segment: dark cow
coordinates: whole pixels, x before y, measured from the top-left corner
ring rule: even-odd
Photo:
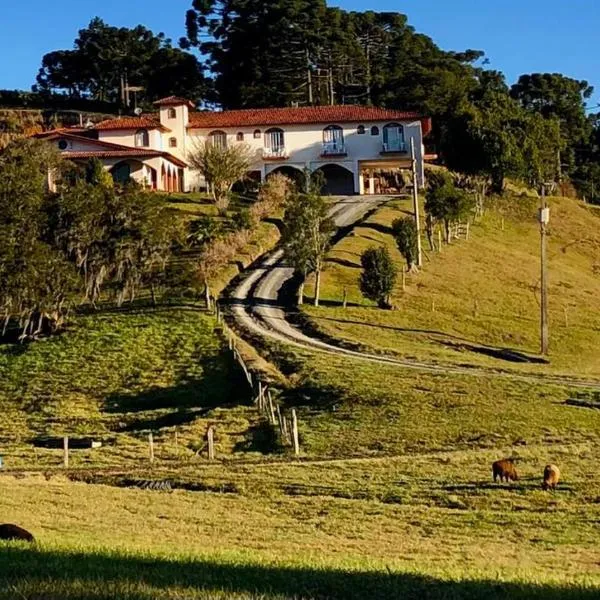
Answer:
[[[17,540],[31,542],[35,541],[33,536],[31,533],[17,525],[13,524],[0,524],[0,540]]]

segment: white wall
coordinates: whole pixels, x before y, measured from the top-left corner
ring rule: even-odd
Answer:
[[[165,106],[160,108],[160,123],[171,131],[162,133],[162,149],[185,161],[185,157],[188,150],[187,144],[188,139],[186,126],[187,127],[189,116],[189,111],[188,106],[184,105],[178,106]],[[169,146],[169,141],[172,137],[177,140],[177,147],[173,148]],[[175,118],[169,118],[169,109],[174,109],[176,113]]]
[[[111,131],[99,130],[99,140],[131,147],[135,147],[135,134],[137,130],[123,130]],[[161,132],[157,129],[148,129],[149,137],[149,144],[148,148],[156,150],[163,150],[163,140]]]
[[[389,122],[363,123],[330,123],[342,127],[347,157],[323,157],[323,131],[327,125],[286,125],[278,127],[284,131],[285,148],[289,158],[274,160],[262,160],[262,151],[265,146],[265,132],[271,127],[243,127],[222,129],[227,135],[228,145],[246,143],[257,155],[256,167],[265,175],[279,166],[286,165],[302,169],[307,168],[314,170],[325,164],[338,164],[347,168],[355,174],[355,191],[359,191],[358,183],[359,161],[391,160],[390,155],[382,155],[383,147],[383,128]],[[416,157],[420,168],[419,183],[423,185],[423,151],[421,121],[399,121],[404,127],[405,141],[409,150],[411,139],[414,139]],[[188,147],[206,139],[213,130],[207,129],[191,129],[189,133]],[[238,142],[236,138],[238,132],[244,133],[244,142]],[[372,126],[378,127],[379,133],[375,136],[370,135]],[[359,124],[365,126],[365,134],[357,134]],[[255,139],[253,134],[256,129],[260,129],[260,138]]]

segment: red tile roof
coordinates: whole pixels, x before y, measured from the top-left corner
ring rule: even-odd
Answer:
[[[289,125],[296,124],[309,124],[313,123],[330,124],[350,122],[396,121],[424,119],[418,112],[403,111],[366,106],[348,105],[310,107],[249,109],[214,112],[192,112],[189,116],[190,122],[188,128],[211,128],[245,126]]]
[[[164,132],[171,131],[165,127],[156,119],[150,116],[143,115],[139,117],[120,117],[103,121],[95,125],[94,129],[102,131],[111,130],[127,130],[150,129],[159,129]]]
[[[51,130],[39,132],[33,135],[37,138],[45,138],[53,136],[59,133],[72,134],[81,134],[90,130],[82,127],[74,127],[66,127],[56,128]]]
[[[181,167],[185,167],[188,165],[185,162],[166,152],[144,149],[130,148],[132,149],[119,150],[78,151],[74,152],[67,151],[60,153],[63,157],[70,160],[97,158],[101,159],[106,158],[148,158],[160,156]]]
[[[100,140],[96,138],[86,137],[68,132],[63,129],[57,129],[55,130],[49,131],[44,134],[35,136],[38,137],[49,140],[60,139],[69,139],[83,143],[84,143],[114,150],[130,150],[132,146],[128,146]]]
[[[157,106],[173,106],[186,105],[190,108],[194,109],[196,107],[192,101],[176,96],[170,96],[159,100],[152,103]]]

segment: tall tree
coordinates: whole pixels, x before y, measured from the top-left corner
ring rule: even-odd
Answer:
[[[325,10],[325,0],[193,0],[192,7],[187,14],[187,37],[179,41],[183,48],[197,47],[208,59],[208,64],[215,77],[216,99],[226,108],[260,107],[273,105],[284,106],[293,102],[308,103],[312,85],[310,81],[315,51],[321,29],[321,23]]]
[[[560,145],[566,150],[562,154],[562,161],[570,172],[574,169],[576,162],[576,149],[580,144],[585,143],[591,134],[592,126],[586,115],[586,101],[592,96],[594,89],[587,81],[576,80],[557,73],[536,73],[522,75],[517,82],[511,89],[511,96],[516,99],[525,110],[539,114],[546,119],[555,120],[560,124],[560,132],[562,139]]]
[[[119,101],[122,81],[125,77],[129,85],[145,87],[145,91],[140,98],[148,102],[166,95],[177,94],[197,99],[203,95],[206,87],[201,63],[193,55],[172,47],[171,42],[163,33],[156,34],[140,25],[131,29],[111,26],[96,16],[85,29],[79,31],[72,50],[59,50],[44,55],[37,79],[37,89],[44,91],[64,90],[73,97],[91,97],[98,100]]]
[[[48,226],[45,210],[47,195],[46,183],[49,169],[59,169],[60,159],[46,143],[28,139],[22,139],[11,143],[0,153],[0,314],[4,320],[4,331],[12,319],[19,323],[22,339],[33,337],[42,332],[53,331],[61,326],[76,291],[76,273],[61,253],[45,239],[44,234]]]

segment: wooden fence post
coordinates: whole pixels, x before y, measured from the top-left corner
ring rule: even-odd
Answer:
[[[348,288],[344,287],[343,292],[343,307],[344,309],[347,308],[347,289]]]
[[[208,450],[208,458],[211,462],[215,459],[214,444],[214,427],[210,426],[207,432]]]
[[[436,310],[436,308],[435,299],[432,299],[431,304],[431,311],[433,314]]]
[[[295,409],[292,409],[292,438],[294,450],[295,455],[298,456],[300,452],[297,417]]]
[[[467,220],[466,229],[466,239],[467,241],[469,240],[469,236],[470,224]]]
[[[282,431],[284,438],[285,442],[288,443],[290,442],[290,438],[288,428],[288,422],[287,417],[283,416],[282,421]]]
[[[274,425],[277,423],[271,392],[269,389],[267,393],[269,412],[270,420],[272,425]]]
[[[151,463],[155,462],[154,461],[154,448],[153,435],[151,431],[148,436],[149,448],[149,458]]]
[[[284,436],[284,421],[281,412],[280,406],[278,404],[276,407],[276,412],[277,420],[279,425],[280,433],[282,437],[283,440]]]
[[[406,268],[404,265],[402,268],[402,291],[405,292],[406,290]]]
[[[438,253],[441,253],[442,251],[442,233],[440,229],[438,227]]]
[[[63,441],[63,464],[65,469],[69,469],[69,440],[68,436],[64,436]]]
[[[563,307],[564,317],[564,322],[565,328],[567,328],[569,327],[568,310],[566,306]]]

